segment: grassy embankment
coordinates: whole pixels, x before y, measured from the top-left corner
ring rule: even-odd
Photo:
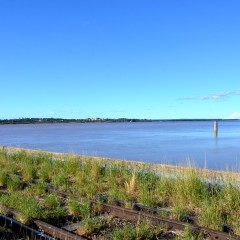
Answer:
[[[26,223],[35,218],[58,224],[61,219],[70,215],[74,218],[87,219],[86,223],[93,225],[89,217],[89,201],[95,198],[96,194],[105,194],[110,198],[124,200],[127,207],[131,207],[134,201],[148,206],[164,208],[171,210],[170,218],[178,219],[185,214],[198,217],[198,225],[215,229],[221,230],[223,223],[234,226],[234,233],[240,235],[240,225],[239,221],[240,211],[240,201],[239,174],[235,172],[212,171],[205,169],[188,168],[120,161],[82,156],[22,150],[13,148],[2,149],[0,151],[0,186],[5,186],[4,191],[0,192],[0,212],[4,213],[4,206],[15,209],[20,213],[19,220]],[[67,200],[63,200],[55,193],[46,193],[48,182],[58,186],[57,190],[66,192],[70,195]],[[204,178],[222,183],[221,186],[210,185],[202,180]],[[159,171],[176,175],[173,178],[168,175],[158,175]],[[38,179],[38,184],[31,184],[32,179]],[[122,234],[116,229],[113,235]],[[14,174],[22,176],[23,181],[18,178]],[[149,228],[145,226],[141,228]]]

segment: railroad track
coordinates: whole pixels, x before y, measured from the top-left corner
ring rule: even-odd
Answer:
[[[156,216],[152,213],[146,213],[140,210],[141,211],[126,208],[124,207],[113,205],[105,203],[101,203],[102,211],[102,213],[108,213],[120,218],[122,218],[133,221],[145,221],[154,225],[162,225],[166,227],[167,227],[168,231],[174,231],[178,230],[183,231],[188,227],[190,231],[201,233],[206,239],[210,239],[225,240],[236,239],[240,240],[240,236],[234,235],[232,234],[214,230],[208,228],[202,227],[196,225],[183,223],[183,222],[172,220],[171,219],[162,217]],[[97,202],[92,202],[93,206]]]
[[[134,222],[147,222],[154,226],[163,225],[169,232],[176,231],[183,231],[187,228],[191,231],[201,234],[206,239],[225,240],[236,239],[240,240],[240,236],[232,234],[232,227],[223,224],[223,231],[218,231],[196,225],[196,217],[184,216],[180,222],[166,217],[161,217],[158,215],[159,209],[145,206],[137,203],[133,203],[133,209],[123,207],[126,205],[123,201],[115,199],[111,199],[112,204],[107,203],[107,197],[103,195],[98,195],[95,200],[90,202],[91,210],[97,205],[101,207],[101,214],[109,214],[120,219],[128,220]],[[0,222],[8,225],[8,227],[24,230],[28,235],[35,236],[33,239],[47,239],[51,240],[56,238],[62,240],[81,240],[92,239],[86,236],[81,236],[77,234],[77,230],[81,224],[81,222],[69,224],[61,227],[57,227],[49,223],[44,222],[38,219],[33,220],[31,226],[27,226],[15,220],[18,219],[19,213],[13,209],[5,208],[4,211],[6,215],[0,214]],[[55,191],[62,197],[65,198],[69,197],[67,193]],[[50,192],[55,190],[57,186],[50,184],[48,186]],[[37,183],[37,180],[33,180],[32,183]],[[21,179],[23,177],[17,176]]]
[[[161,225],[166,227],[167,231],[184,231],[188,227],[189,230],[194,232],[201,233],[204,238],[214,240],[212,239],[223,240],[240,240],[240,236],[237,236],[232,234],[214,230],[206,228],[191,224],[187,224],[179,221],[172,220],[168,218],[160,217],[153,214],[155,213],[145,213],[144,211],[131,209],[123,207],[105,203],[100,203],[101,206],[101,214],[110,214],[121,219],[137,222],[142,221],[156,226]],[[34,220],[31,227],[25,225],[7,216],[17,218],[18,214],[17,212],[9,208],[5,208],[5,211],[8,216],[0,214],[0,220],[3,221],[8,222],[12,227],[23,230],[31,236],[36,236],[32,239],[44,239],[51,240],[55,239],[66,240],[85,240],[90,238],[80,236],[74,233],[79,226],[79,223],[72,224],[61,228],[55,226],[40,220]],[[99,204],[99,202],[93,201],[92,200],[91,205],[93,208],[95,204]]]
[[[3,223],[9,227],[13,228],[17,231],[22,231],[26,234],[25,235],[34,237],[34,239],[40,239],[53,240],[57,238],[57,239],[64,240],[84,240],[89,239],[84,237],[78,236],[70,231],[65,230],[62,228],[57,227],[53,225],[40,220],[33,220],[31,228],[30,226],[25,225],[20,222],[15,220],[14,218],[18,218],[19,214],[18,212],[12,209],[5,207],[4,206],[4,211],[7,215],[0,214],[0,222]],[[12,217],[7,217],[10,216]]]
[[[49,236],[43,232],[28,226],[19,222],[14,219],[2,214],[0,214],[0,225],[4,226],[7,229],[12,229],[13,231],[13,232],[9,232],[9,231],[0,239],[11,239],[9,240],[16,239],[16,236],[12,233],[15,232],[22,236],[20,237],[24,237],[27,236],[32,238],[30,239],[36,239],[43,240],[41,239],[50,240],[54,240],[54,238],[50,236]]]

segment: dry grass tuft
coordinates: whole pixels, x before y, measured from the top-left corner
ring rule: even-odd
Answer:
[[[137,177],[135,171],[132,174],[132,175],[130,179],[128,183],[127,181],[125,184],[126,191],[129,197],[132,199],[135,197],[136,197],[137,187]]]

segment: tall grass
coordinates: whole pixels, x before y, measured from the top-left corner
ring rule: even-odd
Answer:
[[[28,153],[24,151],[9,153],[4,150],[0,150],[0,186],[6,187],[8,194],[4,192],[0,197],[0,203],[14,208],[18,208],[24,213],[20,208],[19,200],[16,195],[20,198],[26,198],[29,203],[33,206],[37,215],[34,215],[31,211],[27,214],[26,221],[37,216],[43,218],[56,220],[59,217],[63,217],[69,214],[81,218],[88,218],[89,214],[89,207],[83,199],[89,200],[95,198],[96,194],[104,194],[108,196],[110,200],[113,198],[124,200],[129,208],[134,201],[152,207],[161,207],[166,208],[172,211],[172,218],[177,219],[186,214],[198,217],[198,224],[202,226],[221,230],[221,224],[224,223],[235,226],[234,233],[240,234],[240,226],[239,222],[240,210],[240,185],[236,180],[228,181],[221,180],[221,185],[210,184],[203,180],[202,170],[186,168],[186,173],[181,167],[181,174],[169,175],[160,174],[154,169],[148,168],[148,169],[137,166],[132,169],[127,163],[104,160],[98,160],[90,158],[82,158],[71,155],[59,158],[53,158],[50,154],[36,153]],[[59,200],[54,192],[51,194],[47,193],[47,182],[59,186],[56,190],[64,191],[68,193],[70,197],[65,203]],[[38,185],[31,184],[33,178],[38,179]],[[23,181],[22,180],[12,174],[22,175]],[[77,203],[76,199],[80,200],[81,204]],[[42,200],[37,200],[40,196]],[[213,173],[214,178],[217,176]]]
[[[131,226],[133,225],[127,224],[125,225],[121,228],[118,227],[114,229],[112,236],[112,239],[115,240],[147,240],[145,239],[151,240],[158,239],[157,237],[158,235],[161,231],[161,229],[157,229],[150,225],[145,223],[139,223],[135,226]]]
[[[15,209],[20,213],[19,218],[18,220],[24,223],[29,223],[32,219],[36,218],[40,218],[40,217],[42,213],[40,207],[38,203],[34,197],[25,196],[21,191],[15,191],[10,194],[6,195],[1,195],[0,198],[0,206],[5,206],[10,208]],[[3,210],[3,208],[0,208],[1,209]]]

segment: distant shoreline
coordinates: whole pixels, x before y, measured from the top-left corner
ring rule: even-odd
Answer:
[[[126,118],[115,118],[117,119],[109,118],[94,118],[78,119],[74,119],[54,118],[21,118],[17,119],[0,119],[0,125],[13,124],[31,124],[58,123],[103,123],[124,122],[168,122],[195,121],[216,121],[214,120],[223,121],[237,121],[240,119],[140,119],[132,118],[134,119]]]

